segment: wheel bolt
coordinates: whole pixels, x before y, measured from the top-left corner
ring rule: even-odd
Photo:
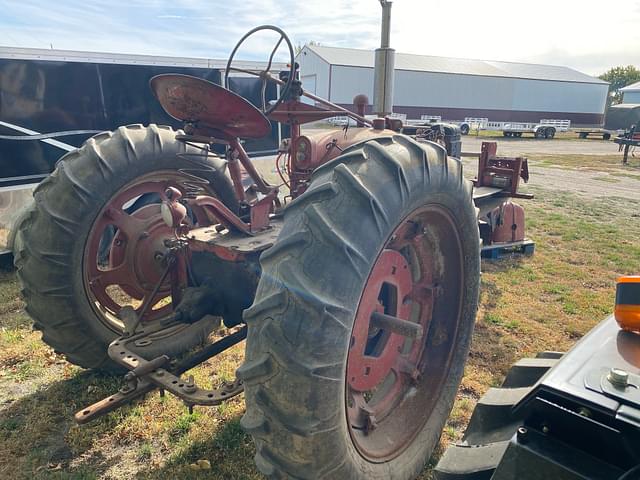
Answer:
[[[617,387],[626,388],[628,385],[629,374],[624,370],[616,368],[611,368],[611,369],[607,377],[610,383]]]
[[[195,385],[194,378],[193,376],[189,376],[189,377],[183,388],[183,390],[187,393],[193,393],[198,389]]]
[[[517,438],[520,443],[526,443],[528,439],[528,431],[526,427],[520,426],[517,430]]]

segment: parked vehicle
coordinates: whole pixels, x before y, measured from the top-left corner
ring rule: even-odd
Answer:
[[[571,124],[570,120],[541,119],[539,123],[523,122],[497,122],[491,121],[487,118],[466,118],[461,122],[450,122],[459,125],[462,134],[467,135],[470,131],[489,130],[501,131],[505,137],[521,137],[526,133],[532,134],[535,138],[544,139],[550,139],[554,138],[557,132],[565,132],[569,130]]]
[[[184,129],[138,123],[96,135],[60,159],[55,170],[35,189],[35,204],[17,233],[15,260],[28,311],[45,341],[72,362],[85,367],[128,372],[119,391],[75,414],[78,423],[86,423],[157,388],[181,398],[189,407],[218,405],[244,391],[246,410],[240,425],[254,438],[257,469],[269,478],[384,479],[411,480],[417,477],[434,450],[455,398],[469,350],[477,307],[480,277],[480,216],[518,194],[519,180],[529,178],[525,160],[497,158],[486,147],[478,168],[477,188],[463,175],[463,165],[439,143],[415,140],[399,131],[402,123],[392,118],[365,119],[363,102],[357,114],[302,90],[291,41],[280,28],[265,25],[249,31],[232,51],[224,73],[224,87],[195,76],[164,73],[149,82],[160,107]],[[291,61],[275,78],[267,67],[255,74],[260,82],[281,86],[274,103],[262,98],[257,107],[232,91],[231,74],[239,68],[233,59],[247,38],[260,31],[276,32]],[[285,164],[281,184],[271,185],[257,172],[240,139],[261,139],[279,125],[290,126],[291,137],[282,142],[275,165]],[[210,389],[199,386],[185,372],[246,339],[245,357],[235,379]],[[302,136],[299,125],[334,117],[337,110],[363,127],[324,129]],[[219,341],[202,347],[203,340],[222,321],[228,329]],[[312,105],[299,101],[304,94],[316,102]],[[154,195],[149,201],[138,202],[146,194]]]
[[[332,117],[327,120],[327,123],[334,126],[356,126],[357,122],[353,119],[347,116],[335,116],[337,117]]]
[[[620,147],[623,152],[623,164],[627,164],[629,156],[640,144],[640,104],[621,104],[610,107],[607,116],[605,126],[616,130],[618,134],[614,140]]]
[[[567,353],[549,351],[540,353],[534,358],[520,359],[508,372],[501,386],[490,388],[477,404],[462,440],[448,448],[436,466],[433,478],[437,480],[541,480],[640,480],[640,425],[638,421],[640,410],[640,297],[640,276],[621,277],[617,288],[615,313],[600,322]]]
[[[489,123],[488,128],[502,131],[505,137],[522,137],[524,133],[531,133],[535,138],[542,139],[550,139],[554,138],[557,132],[567,132],[570,128],[570,120],[543,119],[538,123],[493,122]]]
[[[8,253],[11,249],[15,222],[30,202],[33,188],[53,171],[56,162],[63,153],[74,150],[98,132],[113,130],[120,126],[137,123],[170,125],[174,128],[181,128],[182,124],[168,116],[160,107],[148,88],[149,81],[154,75],[170,72],[193,75],[220,84],[226,62],[218,60],[97,53],[70,51],[1,47],[0,52],[0,253]],[[244,146],[251,155],[275,154],[283,132],[276,125],[263,139],[249,139]],[[231,88],[255,104],[260,103],[260,79],[246,76],[231,77]],[[277,86],[269,84],[266,93],[268,99],[277,98]],[[257,62],[242,62],[241,67],[247,69],[262,68]],[[40,134],[63,131],[68,134],[49,136]],[[273,64],[273,69],[282,69],[282,64]]]
[[[615,136],[622,136],[631,129],[632,125],[636,125],[636,132],[640,123],[640,104],[636,104],[622,103],[624,104],[613,105],[608,108],[605,118],[605,123],[603,128],[589,129],[575,129],[580,138],[587,138],[590,136],[601,136],[604,140],[608,140]]]

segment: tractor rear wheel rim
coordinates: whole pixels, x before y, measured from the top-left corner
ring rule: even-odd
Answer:
[[[159,200],[136,209],[136,202],[142,195],[155,194],[160,198],[168,187],[175,187],[184,192],[182,185],[186,179],[176,171],[150,173],[133,181],[115,193],[102,209],[91,226],[87,240],[83,261],[83,268],[85,287],[92,307],[102,322],[116,332],[121,332],[124,326],[117,316],[123,305],[132,305],[139,314],[142,305],[160,279],[165,267],[163,257],[166,253],[165,240],[175,237],[173,230],[165,224],[161,216]],[[143,322],[157,321],[168,316],[174,308],[169,300],[171,290],[168,278],[161,286],[142,318]]]
[[[450,369],[461,310],[463,267],[462,245],[454,219],[450,212],[438,206],[424,206],[413,211],[398,226],[388,240],[376,260],[361,295],[350,340],[345,382],[347,421],[352,441],[362,456],[371,462],[385,462],[401,454],[424,427],[442,392]],[[417,323],[422,327],[422,336],[412,337],[393,329],[381,327],[375,312],[395,317],[398,325],[416,328],[402,322]]]

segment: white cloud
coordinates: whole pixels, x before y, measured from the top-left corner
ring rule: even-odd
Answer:
[[[0,12],[0,43],[5,45],[68,49],[148,54],[226,58],[236,40],[246,31],[257,25],[268,23],[280,26],[289,33],[295,45],[313,40],[325,45],[374,49],[379,43],[380,6],[377,0],[310,0],[303,2],[288,0],[245,0],[241,2],[193,0],[164,1],[156,0],[60,0],[54,4],[43,0],[7,0]],[[559,64],[573,67],[591,74],[597,74],[614,65],[640,63],[640,0],[619,0],[612,9],[605,8],[601,2],[576,0],[521,2],[502,0],[394,0],[392,14],[392,45],[399,51],[422,54]],[[271,40],[265,38],[248,45],[242,56],[247,59],[262,59],[271,50]]]

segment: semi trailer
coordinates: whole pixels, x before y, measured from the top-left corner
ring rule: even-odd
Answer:
[[[142,122],[162,124],[180,128],[181,124],[167,115],[160,107],[148,88],[149,80],[155,75],[170,72],[191,75],[220,84],[226,61],[212,59],[154,56],[24,48],[0,47],[0,253],[5,254],[10,252],[15,230],[13,226],[30,203],[34,187],[52,172],[59,157],[69,151],[74,150],[90,137],[101,131],[113,130],[119,126]],[[282,134],[282,124],[275,124],[264,138],[247,140],[244,146],[247,152],[253,156],[276,153]],[[241,74],[230,77],[230,84],[235,91],[255,104],[259,104],[261,83],[257,78]],[[238,63],[243,70],[254,71],[265,68],[259,62],[243,62]],[[266,89],[267,99],[275,99],[280,88],[271,82]],[[283,64],[273,62],[272,71],[282,70]]]

